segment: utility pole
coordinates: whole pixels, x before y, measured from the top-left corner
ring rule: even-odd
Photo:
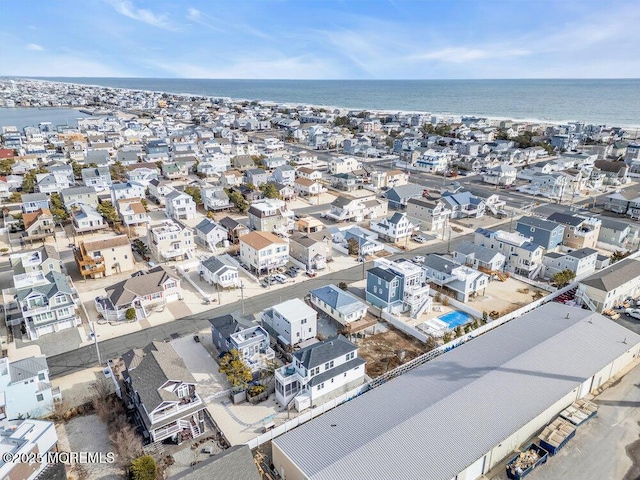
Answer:
[[[509,226],[509,232],[513,231],[512,230],[512,226],[515,215],[515,210],[512,210],[512,213]]]
[[[98,336],[95,330],[93,321],[90,321],[90,323],[91,333],[93,337],[99,364],[100,365],[102,364],[98,343]]]
[[[242,280],[240,284],[241,294],[241,298],[242,312],[243,316],[245,312],[244,293],[244,283]]]

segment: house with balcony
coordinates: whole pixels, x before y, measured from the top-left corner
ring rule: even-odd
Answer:
[[[296,173],[295,168],[289,165],[283,165],[276,167],[272,175],[274,181],[281,184],[286,185],[292,186],[294,182],[296,177]]]
[[[147,160],[152,162],[159,161],[167,161],[169,158],[169,147],[166,141],[162,140],[151,140],[146,143],[144,150]]]
[[[111,184],[111,201],[114,206],[120,199],[138,198],[146,198],[146,187],[138,182],[127,182],[125,183],[120,182]]]
[[[0,422],[0,449],[3,453],[10,454],[15,459],[26,458],[29,462],[9,461],[0,461],[0,478],[10,480],[21,479],[51,478],[55,476],[61,478],[65,478],[64,465],[59,463],[57,468],[47,462],[47,454],[58,450],[58,438],[54,422],[29,419],[19,420],[11,419]],[[62,474],[58,468],[62,467]]]
[[[609,195],[606,198],[603,207],[606,210],[621,214],[625,214],[633,219],[640,219],[640,196],[636,195],[632,192],[619,191]],[[24,195],[23,197],[23,203],[24,201]]]
[[[227,263],[225,263],[215,256],[212,256],[205,260],[201,260],[199,267],[199,272],[202,280],[221,289],[227,289],[239,287],[241,283],[238,272],[238,267]]]
[[[579,303],[586,306],[590,309],[599,313],[623,304],[628,297],[637,298],[640,294],[640,261],[636,259],[625,258],[579,281],[576,298]]]
[[[37,211],[41,209],[50,209],[50,204],[49,197],[43,193],[35,193],[31,194],[24,194],[21,196],[22,204],[22,213],[32,213]]]
[[[377,189],[383,189],[392,188],[408,184],[408,174],[400,170],[389,170],[387,171],[376,171],[371,174],[371,185]]]
[[[63,272],[63,264],[59,254],[54,245],[46,244],[37,249],[28,251],[23,251],[11,254],[9,258],[12,271],[14,276],[26,273],[42,271],[45,275],[52,271]]]
[[[433,301],[429,295],[430,289],[426,282],[424,270],[412,262],[401,259],[393,262],[385,259],[375,259],[373,268],[367,270],[366,300],[373,305],[391,314],[397,314],[408,311],[412,318],[418,318],[422,313],[431,311]]]
[[[489,280],[488,275],[460,263],[452,258],[446,256],[434,254],[430,254],[426,258],[422,266],[425,276],[425,280],[433,285],[447,295],[453,296],[456,300],[467,303],[471,298],[479,294],[484,295],[485,290]]]
[[[547,218],[549,220],[564,225],[563,245],[566,247],[578,249],[583,248],[595,248],[597,243],[601,226],[601,221],[597,218],[568,213],[555,212]]]
[[[160,180],[156,179],[150,181],[148,186],[149,194],[150,199],[157,204],[162,206],[165,205],[165,197],[174,190],[172,186],[170,181],[164,180]]]
[[[230,217],[224,217],[218,222],[227,232],[227,238],[231,244],[238,244],[240,238],[244,235],[248,234],[251,230],[245,225]]]
[[[532,216],[522,216],[516,223],[516,231],[527,237],[531,237],[533,243],[540,245],[547,251],[551,251],[556,249],[563,243],[565,226],[554,221],[546,220]]]
[[[232,205],[226,192],[222,188],[209,186],[200,188],[204,209],[210,211],[221,211],[230,209]]]
[[[384,197],[387,199],[389,208],[398,210],[405,209],[409,200],[422,198],[424,190],[423,186],[411,183],[403,185],[397,186],[390,189],[385,192]]]
[[[307,234],[316,232],[320,231],[324,229],[324,225],[319,219],[309,216],[300,216],[296,222],[296,230]]]
[[[448,220],[451,216],[451,211],[443,201],[423,198],[412,198],[407,201],[406,213],[410,218],[414,218],[422,221],[422,230],[428,232],[444,232],[445,226]]]
[[[217,350],[219,354],[228,352],[233,348],[229,340],[230,336],[234,333],[254,326],[253,320],[253,316],[242,316],[235,314],[228,314],[209,319],[211,327],[212,339],[212,343]]]
[[[374,232],[378,233],[379,237],[393,243],[397,243],[406,242],[413,234],[419,230],[419,226],[410,221],[406,213],[395,212],[391,217],[376,221],[372,221],[369,228]]]
[[[95,209],[98,205],[98,197],[95,188],[84,186],[77,186],[64,189],[60,191],[61,198],[67,211],[69,211],[79,207],[80,204],[90,205]]]
[[[147,187],[152,180],[158,180],[160,171],[154,163],[137,163],[127,167],[125,173],[125,178],[130,182],[135,182]]]
[[[194,219],[196,215],[196,205],[192,197],[185,193],[174,190],[165,196],[166,214],[168,218],[175,220],[183,220]]]
[[[88,277],[93,279],[100,278],[132,270],[135,268],[134,259],[129,238],[125,234],[102,239],[80,241],[73,251],[75,261],[84,280]]]
[[[280,344],[286,347],[292,347],[308,340],[315,338],[317,333],[317,312],[303,301],[295,298],[276,305],[263,311],[261,315],[261,321],[263,326],[278,340]]]
[[[352,294],[339,288],[333,284],[329,284],[309,291],[309,298],[312,305],[319,310],[323,312],[340,324],[346,327],[350,324],[361,320],[366,316],[367,310],[367,305]]]
[[[258,274],[265,273],[273,269],[285,266],[289,260],[289,243],[285,240],[269,232],[255,231],[242,236],[239,240],[240,248],[240,261],[251,270],[257,272]]]
[[[601,222],[601,226],[597,242],[616,247],[622,247],[624,248],[631,235],[631,226],[627,223],[616,220],[609,217],[601,216],[599,218]]]
[[[22,218],[24,226],[24,231],[22,234],[22,240],[26,242],[43,241],[47,238],[55,236],[55,226],[52,213],[47,209],[40,209],[31,213],[24,213]]]
[[[483,228],[479,228],[475,231],[474,242],[476,244],[500,252],[505,256],[505,270],[531,279],[536,277],[542,267],[542,259],[545,249],[541,246],[532,242],[532,237],[525,236],[518,232],[513,233],[500,230],[492,230]]]
[[[483,175],[483,182],[493,185],[506,186],[513,185],[516,181],[517,170],[509,165],[501,164],[490,169]]]
[[[503,271],[506,258],[503,254],[495,250],[466,241],[463,241],[455,247],[453,254],[453,258],[459,263],[476,269],[482,272],[489,274],[499,273]]]
[[[102,230],[108,228],[108,225],[104,218],[92,205],[80,203],[75,205],[75,209],[71,211],[71,217],[73,228],[76,233],[84,233]]]
[[[125,368],[122,372],[123,397],[127,405],[134,411],[136,422],[141,429],[145,443],[153,443],[168,440],[176,444],[200,437],[205,433],[205,404],[197,392],[197,382],[187,368],[184,362],[169,343],[161,342],[153,342],[142,349],[133,349],[122,355]]]
[[[378,236],[377,233],[362,228],[357,226],[339,229],[334,227],[329,229],[334,245],[342,247],[344,253],[347,253],[350,239],[358,245],[357,253],[360,257],[372,255],[380,251],[384,250],[384,246],[381,242],[377,241]]]
[[[48,194],[58,192],[62,189],[68,188],[76,182],[70,182],[68,176],[64,173],[59,174],[49,173],[44,173],[42,174],[36,174],[35,183],[35,188],[38,192]]]
[[[98,312],[106,321],[120,321],[125,320],[127,310],[133,308],[136,314],[135,320],[141,320],[147,318],[149,309],[159,305],[164,305],[181,299],[181,292],[180,279],[173,273],[162,266],[157,266],[145,272],[141,271],[136,272],[129,278],[107,287],[105,296],[96,298],[94,302]]]
[[[364,220],[366,207],[361,199],[349,196],[349,195],[342,194],[337,196],[331,204],[331,209],[323,215],[337,222],[346,221],[351,221],[360,222]]]
[[[238,329],[229,335],[228,340],[229,345],[228,350],[236,350],[245,364],[249,367],[252,373],[256,374],[262,370],[266,369],[275,358],[275,352],[271,349],[270,342],[270,337],[266,330],[260,326],[250,326],[246,328]]]
[[[283,235],[287,234],[293,230],[295,226],[294,219],[294,212],[287,207],[284,201],[277,199],[266,199],[265,201],[252,204],[248,211],[248,225],[251,230],[266,232],[274,232]]]
[[[10,361],[8,357],[0,358],[0,421],[5,419],[14,420],[20,418],[36,418],[45,417],[51,414],[54,408],[54,402],[61,400],[60,388],[52,388],[49,377],[49,369],[45,356],[34,356],[14,361]]]
[[[550,198],[558,198],[564,195],[567,185],[567,177],[559,173],[551,173],[533,172],[529,180],[531,184],[517,188],[533,195],[541,195]]]
[[[451,218],[478,218],[485,215],[486,205],[485,201],[481,198],[472,194],[467,191],[462,191],[455,193],[448,191],[442,194],[441,200],[445,205],[447,209],[451,211]]]
[[[218,223],[205,217],[195,228],[195,241],[204,247],[215,253],[218,248],[222,248],[229,243],[227,230]]]
[[[320,404],[334,396],[338,395],[362,385],[365,380],[365,361],[359,357],[357,347],[340,335],[306,347],[295,352],[291,363],[276,370],[275,375],[276,401],[288,409],[294,407],[298,412]]]
[[[245,171],[244,177],[244,183],[248,184],[252,184],[257,187],[268,182],[269,180],[269,174],[266,170],[257,168],[252,168]]]
[[[84,168],[81,170],[82,180],[84,185],[94,187],[98,191],[109,189],[112,185],[112,181],[109,167],[98,167],[96,168]]]
[[[295,193],[300,196],[314,196],[318,195],[327,191],[327,189],[320,183],[316,180],[312,180],[300,177],[295,179],[293,186]]]
[[[54,270],[46,274],[41,271],[36,271],[14,276],[14,288],[3,291],[5,310],[5,316],[8,325],[17,325],[24,324],[29,339],[34,340],[43,335],[56,332],[63,329],[75,327],[82,322],[76,312],[76,303],[72,289],[66,276]]]
[[[152,227],[148,223],[147,232],[147,240],[149,248],[154,258],[160,261],[183,260],[190,258],[194,258],[195,252],[195,237],[192,229],[182,223],[171,220],[164,220],[161,225]]]
[[[332,236],[329,232],[319,231],[314,233],[304,234],[297,232],[292,235],[289,240],[290,257],[299,262],[307,269],[322,270],[327,267],[327,262],[332,261],[333,242]]]
[[[546,253],[543,258],[543,267],[539,275],[545,279],[552,279],[554,275],[565,270],[569,270],[575,274],[575,278],[579,280],[595,272],[596,270],[596,263],[598,255],[598,251],[590,248],[581,248],[567,253],[553,252]]]
[[[333,175],[343,173],[349,173],[362,167],[362,163],[355,158],[351,157],[332,157],[329,162],[328,167],[328,172]]]
[[[137,225],[141,225],[149,223],[150,219],[144,206],[140,198],[128,198],[124,199],[117,200],[117,210],[125,226]]]
[[[296,170],[296,176],[299,178],[304,178],[310,180],[316,181],[322,179],[322,172],[319,171],[312,168],[305,167],[301,167]]]

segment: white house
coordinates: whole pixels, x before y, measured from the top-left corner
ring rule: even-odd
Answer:
[[[332,284],[310,290],[310,302],[317,308],[341,324],[346,326],[350,323],[357,321],[365,317],[367,310],[367,305],[349,292],[344,291]]]
[[[176,220],[181,220],[194,219],[196,215],[196,205],[192,197],[186,193],[178,192],[177,190],[173,190],[165,196],[166,213],[168,218]]]
[[[288,407],[295,405],[296,410],[301,411],[311,406],[320,404],[327,395],[345,391],[352,389],[362,384],[365,378],[365,361],[357,356],[357,347],[342,336],[337,336],[304,348],[293,354],[293,362],[276,370],[275,376],[276,390],[276,401],[281,405]]]
[[[315,337],[317,333],[317,314],[315,310],[307,305],[304,301],[296,298],[284,302],[267,309],[261,314],[262,323],[268,327],[283,345],[288,346],[293,346],[306,341]]]
[[[508,232],[500,230],[492,230],[480,228],[475,231],[474,244],[482,246],[503,253],[506,258],[505,263],[505,270],[530,278],[535,278],[542,267],[542,258],[545,249],[541,246],[532,242],[532,237],[525,236],[518,232]]]
[[[285,266],[289,260],[289,245],[287,241],[269,232],[255,231],[242,236],[239,240],[240,246],[240,261],[252,270],[259,273],[268,271],[275,268]]]
[[[380,238],[395,243],[408,240],[419,227],[411,222],[408,218],[407,214],[396,212],[389,218],[385,218],[378,221],[372,221],[370,225],[370,229],[378,234]]]
[[[195,228],[195,235],[196,233],[195,241],[215,253],[219,246],[224,248],[225,242],[228,246],[228,231],[221,225],[208,218],[204,218]]]
[[[238,287],[240,285],[240,281],[238,273],[238,268],[232,265],[225,264],[216,257],[212,256],[207,259],[200,262],[199,271],[202,279],[209,284],[225,289]]]
[[[146,187],[140,183],[132,181],[131,182],[121,183],[115,183],[111,185],[111,201],[114,206],[117,202],[117,201],[121,199],[138,198],[146,198]]]
[[[349,173],[362,167],[362,163],[356,159],[352,157],[342,157],[336,158],[332,157],[328,165],[328,172],[331,174]]]
[[[160,205],[165,205],[165,198],[168,194],[174,190],[171,186],[171,182],[164,180],[155,179],[150,181],[148,186],[149,192],[149,197],[155,202]]]
[[[14,459],[28,458],[29,462],[9,461],[0,461],[0,478],[11,480],[16,479],[33,479],[48,476],[43,470],[51,464],[47,462],[46,454],[57,450],[58,439],[54,422],[26,419],[3,422],[0,426],[0,448],[3,453],[12,455]]]
[[[495,185],[500,185],[505,186],[515,184],[517,171],[513,166],[501,164],[502,165],[489,169],[488,172],[483,175],[483,181],[490,184]]]
[[[550,279],[557,273],[567,270],[571,271],[575,274],[577,281],[595,272],[596,268],[596,263],[598,255],[598,251],[590,248],[582,248],[568,253],[549,252],[545,254],[542,260],[543,266],[540,275],[544,278]]]
[[[231,205],[229,198],[223,188],[215,187],[202,187],[200,191],[203,205],[206,210],[215,211],[229,209]]]
[[[327,191],[327,189],[321,185],[318,181],[300,177],[294,180],[293,185],[295,191],[297,195],[302,196],[313,196],[318,195]]]
[[[73,227],[76,233],[81,233],[103,229],[108,227],[108,225],[103,218],[92,205],[85,204],[79,203],[81,204],[74,204],[79,208],[75,210],[72,210],[71,214]]]

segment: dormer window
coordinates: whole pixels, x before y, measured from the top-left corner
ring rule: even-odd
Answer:
[[[187,397],[189,393],[189,386],[185,384],[181,384],[176,391],[178,397],[181,398]]]

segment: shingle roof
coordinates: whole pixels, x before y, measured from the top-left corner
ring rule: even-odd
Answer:
[[[279,449],[311,480],[328,480],[385,478],[449,480],[548,409],[606,366],[640,342],[640,336],[596,313],[553,302],[545,305],[444,354],[308,422],[273,440],[274,449]]]
[[[88,240],[83,242],[85,248],[88,252],[96,250],[101,250],[109,248],[113,248],[128,245],[130,245],[130,239],[125,235],[119,235],[113,237],[101,239],[93,240]]]
[[[23,214],[23,220],[24,228],[27,229],[33,225],[41,216],[48,217],[52,217],[50,210],[45,208],[40,208],[34,212],[28,213]]]
[[[350,342],[341,334],[336,337],[330,338],[322,342],[314,344],[297,351],[293,354],[302,364],[307,369],[311,369],[324,364],[329,361],[339,357],[343,356],[357,348],[354,344]]]
[[[386,282],[390,282],[394,280],[399,275],[389,270],[379,267],[375,267],[368,270],[367,269],[367,273],[380,278],[386,281]]]
[[[177,276],[171,273],[162,266],[158,266],[150,270],[146,273],[138,272],[128,279],[117,283],[106,288],[107,295],[114,306],[129,305],[137,296],[144,296],[163,291],[163,283],[170,278],[178,280]]]
[[[499,252],[483,246],[477,245],[471,242],[467,241],[463,241],[455,247],[455,251],[460,253],[466,255],[474,254],[474,258],[480,261],[486,263],[490,263],[496,256],[503,255]]]
[[[563,226],[556,222],[535,217],[530,216],[526,216],[521,218],[517,222],[517,224],[521,224],[550,231]]]
[[[624,259],[607,268],[595,273],[579,282],[605,292],[611,291],[630,281],[640,277],[640,261],[633,259]]]
[[[256,467],[250,448],[246,445],[236,445],[223,452],[195,465],[195,466],[188,468],[177,475],[168,478],[170,480],[260,480],[261,478]]]
[[[278,237],[270,232],[254,231],[245,235],[240,238],[240,241],[248,245],[256,250],[261,250],[275,243],[282,244],[288,243],[283,239]]]
[[[601,220],[601,228],[605,228],[618,231],[623,231],[630,228],[629,224],[606,217],[602,216],[598,218]]]
[[[366,307],[366,304],[348,292],[344,291],[332,284],[331,284],[311,290],[309,293],[320,299],[330,307],[345,315],[352,313]]]
[[[581,224],[585,219],[581,217],[565,213],[559,212],[555,212],[547,218],[548,220],[564,224],[564,225],[577,226]]]
[[[597,250],[596,250],[589,248],[580,248],[582,249],[575,250],[567,254],[569,256],[577,259],[581,259],[598,253]]]
[[[214,256],[209,257],[209,258],[202,262],[202,266],[207,269],[211,272],[214,273],[225,267],[227,267],[227,265]]]
[[[235,332],[238,325],[238,323],[235,319],[231,314],[227,314],[222,316],[209,319],[210,324],[217,330],[221,333],[222,337],[226,339],[233,333]]]

